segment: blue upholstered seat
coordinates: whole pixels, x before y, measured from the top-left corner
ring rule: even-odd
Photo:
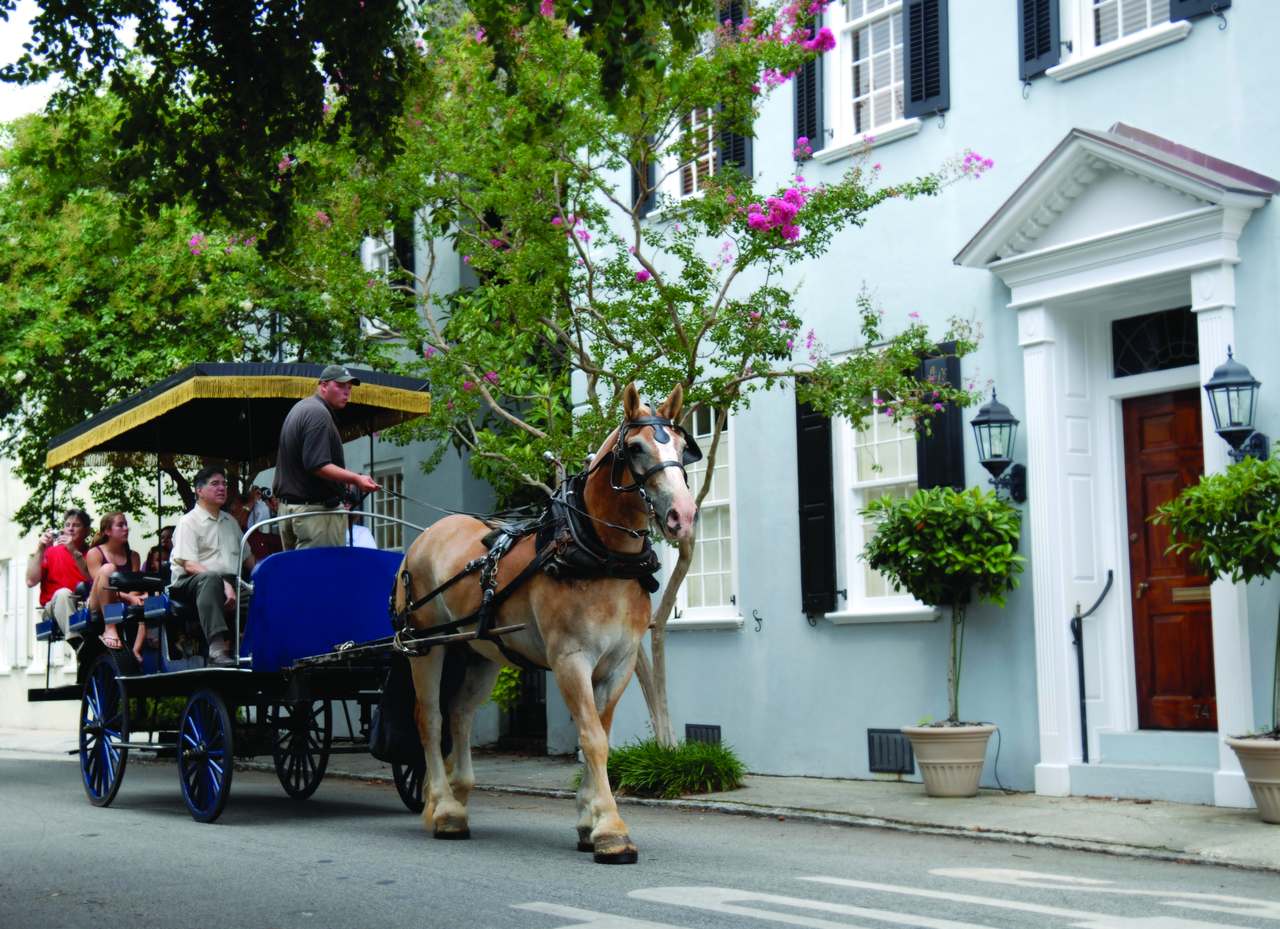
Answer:
[[[277,671],[288,667],[299,658],[330,652],[337,645],[348,641],[361,643],[391,635],[387,605],[396,571],[403,557],[400,552],[348,547],[295,550],[273,554],[258,565],[253,575],[254,589],[242,654],[252,654],[254,671]]]

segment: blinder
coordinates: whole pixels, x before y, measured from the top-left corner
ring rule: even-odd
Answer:
[[[611,482],[614,490],[621,491],[637,490],[644,496],[644,485],[653,474],[668,467],[679,467],[683,473],[686,467],[701,460],[703,455],[694,438],[678,423],[673,420],[651,415],[624,421],[619,428],[617,442],[612,452]],[[627,450],[626,439],[630,430],[644,426],[653,427],[656,440],[661,444],[665,444],[671,440],[670,432],[675,432],[683,439],[684,445],[680,462],[668,461],[660,462],[642,473],[636,471]],[[624,468],[629,471],[635,483],[630,486],[623,487]],[[689,479],[685,473],[686,485]]]

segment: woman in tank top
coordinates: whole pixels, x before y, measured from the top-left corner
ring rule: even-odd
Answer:
[[[124,513],[116,511],[103,517],[93,545],[85,555],[86,564],[93,578],[93,585],[87,602],[91,610],[100,612],[108,603],[121,602],[132,605],[140,605],[145,600],[141,594],[113,591],[107,586],[111,575],[117,572],[138,572],[140,565],[139,555],[128,546],[129,526]],[[123,648],[117,625],[107,625],[101,637],[102,644],[113,650]],[[145,627],[140,623],[133,650],[139,662],[145,637]]]

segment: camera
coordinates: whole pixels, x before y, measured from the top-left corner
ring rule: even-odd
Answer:
[[[260,498],[265,500],[271,498],[272,494],[270,488],[259,486],[251,488],[259,493]]]

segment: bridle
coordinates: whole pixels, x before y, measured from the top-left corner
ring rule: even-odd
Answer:
[[[624,420],[617,430],[617,438],[612,449],[586,471],[586,477],[607,463],[611,463],[610,482],[612,490],[619,493],[637,492],[652,517],[654,513],[654,505],[644,487],[652,476],[666,468],[679,468],[688,487],[687,466],[702,460],[703,455],[694,438],[677,421],[654,415],[648,415]],[[632,458],[626,442],[629,432],[646,426],[653,427],[655,438],[661,445],[670,441],[670,431],[682,437],[684,445],[680,460],[661,461],[645,470],[639,470]],[[623,485],[624,471],[630,476],[632,483]]]

